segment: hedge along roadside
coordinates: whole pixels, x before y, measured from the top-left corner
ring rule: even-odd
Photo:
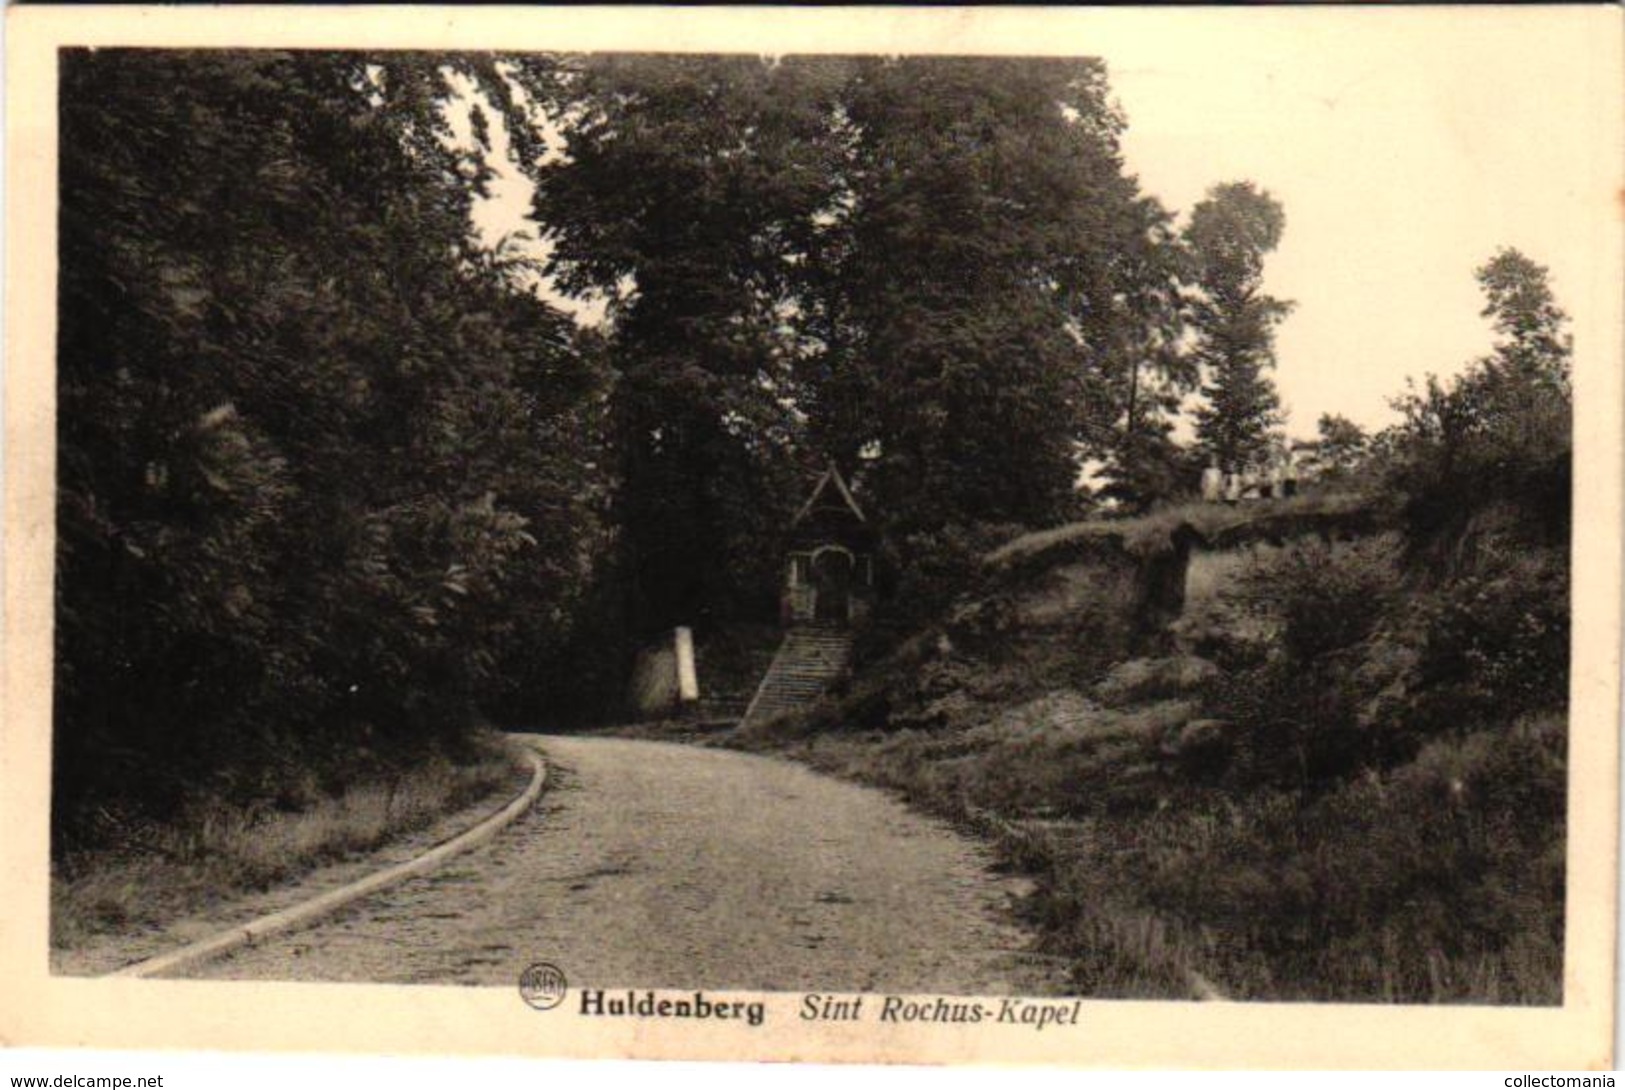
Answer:
[[[286,909],[260,917],[184,947],[116,970],[109,977],[150,978],[177,972],[301,926],[367,896],[409,879],[429,872],[455,856],[486,843],[526,812],[540,795],[546,784],[548,765],[528,736],[518,736],[523,743],[521,755],[533,772],[525,789],[502,809],[466,831],[411,860],[390,867]]]

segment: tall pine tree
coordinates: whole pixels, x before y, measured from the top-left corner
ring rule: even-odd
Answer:
[[[1293,306],[1262,291],[1264,257],[1278,246],[1286,222],[1281,204],[1248,181],[1213,186],[1207,198],[1194,208],[1184,236],[1191,260],[1191,278],[1198,291],[1191,309],[1191,323],[1196,340],[1194,353],[1205,378],[1202,393],[1207,402],[1196,410],[1197,435],[1202,448],[1224,466],[1236,468],[1263,455],[1272,430],[1279,424],[1279,399],[1269,372],[1274,368],[1274,329]]]

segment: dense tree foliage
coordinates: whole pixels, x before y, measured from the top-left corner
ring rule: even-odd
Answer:
[[[633,629],[652,629],[742,607],[775,579],[773,542],[813,472],[831,458],[858,477],[899,556],[918,556],[948,526],[1051,523],[1072,514],[1082,453],[1126,464],[1167,447],[1167,414],[1194,374],[1176,350],[1182,303],[1170,217],[1124,174],[1116,140],[1123,122],[1109,102],[1103,65],[1093,61],[655,57],[513,58],[508,70],[547,119],[516,111],[509,122],[532,130],[526,165],[538,183],[535,212],[554,247],[550,267],[563,291],[611,297],[609,339],[617,380],[612,399],[620,480],[618,507]],[[537,133],[555,125],[563,154],[550,154]]]
[[[1263,259],[1278,246],[1286,222],[1283,208],[1267,193],[1244,181],[1217,186],[1194,208],[1185,235],[1199,292],[1193,305],[1192,324],[1197,340],[1196,355],[1206,377],[1202,390],[1207,402],[1196,411],[1197,434],[1203,448],[1225,466],[1235,467],[1260,458],[1278,421],[1279,399],[1269,374],[1274,365],[1274,328],[1290,311],[1292,305],[1262,291]]]
[[[1137,223],[1133,182],[1123,175],[1116,139],[1122,122],[1108,104],[1103,67],[1095,62],[901,60],[863,62],[846,95],[853,150],[849,244],[834,277],[845,336],[829,365],[840,383],[825,400],[863,408],[845,411],[844,447],[876,445],[870,483],[879,508],[904,532],[988,520],[1040,525],[1067,515],[1078,470],[1077,442],[1085,419],[1085,374],[1113,348],[1117,245]],[[1087,323],[1081,332],[1071,319],[1081,312]]]
[[[448,95],[440,61],[400,55],[100,51],[65,53],[62,80],[56,796],[59,818],[72,825],[83,803],[139,792],[161,807],[210,786],[256,790],[223,770],[257,769],[267,779],[303,760],[365,748],[395,753],[432,739],[453,739],[469,720],[475,692],[500,683],[497,664],[511,640],[562,637],[596,536],[588,416],[595,379],[570,349],[568,323],[534,297],[514,292],[469,246],[468,210],[485,172],[477,156],[453,146],[442,105]]]
[[[1370,437],[1362,427],[1341,414],[1323,413],[1317,423],[1320,460],[1327,469],[1333,471],[1346,471],[1352,469],[1366,452],[1370,443]]]

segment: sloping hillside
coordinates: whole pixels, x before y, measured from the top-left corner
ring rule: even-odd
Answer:
[[[830,771],[895,788],[917,804],[992,832],[1017,862],[1043,878],[1031,907],[1084,995],[1182,996],[1214,986],[1235,997],[1548,1003],[1561,1001],[1567,565],[1561,551],[1505,541],[1448,576],[1414,570],[1391,515],[1355,495],[1239,507],[1174,509],[1141,519],[1082,523],[1020,538],[988,554],[979,581],[939,621],[859,672],[849,690],[813,712],[734,739],[736,745],[783,750]]]

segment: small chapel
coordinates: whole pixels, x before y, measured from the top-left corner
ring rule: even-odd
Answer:
[[[781,622],[787,627],[811,625],[845,628],[860,623],[868,616],[875,600],[875,531],[836,465],[832,461],[819,477],[811,493],[793,520],[781,604]]]

